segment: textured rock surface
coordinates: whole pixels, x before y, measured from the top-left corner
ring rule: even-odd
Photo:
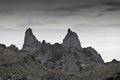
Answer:
[[[32,52],[33,52],[41,46],[41,44],[36,38],[33,34],[32,30],[30,29],[32,28],[28,28],[25,33],[25,34],[24,44],[22,50],[26,50]]]
[[[82,50],[81,43],[80,42],[77,34],[69,29],[68,28],[68,32],[64,39],[62,44],[64,48],[70,49],[71,48],[75,48],[79,50]]]
[[[24,56],[20,54],[16,53],[18,52],[5,48],[7,49],[0,48],[0,79],[3,80],[119,80],[120,78],[120,62],[115,63],[111,62],[108,64],[101,64],[93,66],[91,66],[85,69],[83,69],[79,71],[73,72],[69,72],[57,70],[52,70],[48,68],[47,68],[39,61],[35,59],[32,55],[28,55]],[[58,48],[60,49],[61,47],[61,45],[57,43],[53,45],[53,49]],[[70,66],[69,67],[73,68],[73,65],[75,70],[76,66],[75,68],[74,63],[71,65],[63,64],[66,66]],[[60,64],[61,66],[64,62],[65,61],[61,60],[61,64]],[[78,65],[81,63],[79,62],[75,63]],[[58,68],[60,68],[59,65]],[[59,61],[58,59],[57,61]]]
[[[72,30],[68,29],[68,32],[64,39],[62,44],[56,43],[52,45],[48,43],[45,42],[47,41],[43,41],[40,48],[34,53],[35,58],[41,60],[42,64],[44,64],[49,68],[57,70],[66,71],[78,71],[86,67],[97,64],[104,63],[104,62],[99,54],[94,49],[90,47],[86,48],[82,48],[80,42],[76,33],[71,31]]]
[[[0,48],[4,48],[5,50],[6,46],[7,45],[2,44],[0,44]]]
[[[93,62],[103,63],[104,62],[101,57],[99,53],[98,55],[98,52],[94,49],[92,47],[88,47],[83,49],[83,53],[91,59],[89,60],[95,61]]]
[[[24,46],[23,44],[22,54],[23,52],[25,53],[32,54],[36,59],[41,61],[41,63],[46,65],[47,67],[55,70],[68,71],[78,71],[89,66],[101,63],[105,63],[104,62],[99,54],[94,49],[90,47],[86,48],[82,48],[77,34],[69,29],[68,28],[68,32],[67,34],[63,40],[63,43],[61,44],[57,43],[53,44],[47,43],[46,42],[44,39],[41,44],[40,42],[39,42],[33,34],[31,29],[30,28],[26,30],[25,35]]]
[[[8,74],[12,76],[15,76],[10,74],[18,74],[18,72],[21,76],[21,74],[26,75],[26,74],[29,75],[27,74],[32,75],[37,75],[35,76],[40,75],[44,75],[44,72],[45,74],[47,70],[45,70],[45,69],[41,64],[40,62],[35,60],[34,57],[33,57],[30,55],[28,55],[24,56],[19,54],[15,51],[8,49],[0,49],[0,76],[3,77],[7,76]],[[19,79],[4,79],[7,80],[19,80]],[[20,80],[24,80],[25,79],[21,79]],[[18,76],[15,77],[19,78]]]
[[[42,65],[40,61],[36,60],[32,55],[24,55],[26,56],[16,53],[18,52],[8,49],[9,48],[3,49],[3,48],[1,49],[0,47],[0,80],[77,80],[79,79],[74,79],[76,78],[70,76],[70,75],[56,71],[53,71],[47,68],[43,65]]]
[[[14,51],[19,51],[18,47],[16,47],[16,46],[12,44],[13,45],[11,45],[7,48]]]

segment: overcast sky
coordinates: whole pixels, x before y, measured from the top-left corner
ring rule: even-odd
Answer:
[[[39,41],[45,40],[48,42],[53,43],[57,42],[61,43],[67,32],[67,29],[70,28],[78,34],[80,40],[83,47],[91,46],[97,50],[102,56],[105,61],[110,61],[114,58],[120,60],[120,0],[0,0],[0,43],[6,44],[8,47],[10,44],[14,44],[17,46],[21,49],[23,44],[24,38],[24,33],[27,28],[30,27],[33,29],[33,32]]]

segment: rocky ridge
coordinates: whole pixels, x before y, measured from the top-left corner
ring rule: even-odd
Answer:
[[[47,44],[45,40],[42,41],[42,43],[36,39],[36,38],[33,34],[31,29],[29,28],[30,29],[26,30],[25,37],[24,45],[22,50],[20,50],[14,45],[10,45],[9,47],[5,47],[7,46],[3,44],[0,44],[0,80],[120,80],[120,62],[115,59],[114,58],[111,62],[105,63],[104,62],[102,58],[95,49],[91,47],[83,48],[82,49],[81,44],[77,35],[77,34],[69,29],[67,34],[63,40],[63,43],[61,44],[57,43],[53,44],[48,43]]]
[[[84,68],[89,66],[99,64],[104,63],[104,62],[101,56],[97,52],[97,51],[90,47],[86,48],[82,48],[81,45],[78,35],[74,32],[72,30],[68,29],[68,33],[67,34],[63,40],[63,43],[61,44],[57,43],[53,44],[47,43],[46,42],[44,39],[42,43],[41,43],[37,40],[33,34],[31,29],[30,28],[26,30],[25,37],[25,41],[23,47],[22,51],[23,50],[28,51],[33,51],[35,52],[31,52],[35,58],[39,60],[49,68],[57,70],[70,71],[77,71],[82,69],[83,66]],[[30,50],[28,49],[29,47],[30,49]]]

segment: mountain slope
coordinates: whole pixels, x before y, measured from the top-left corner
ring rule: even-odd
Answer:
[[[120,66],[120,62],[118,63],[112,63],[106,64],[108,63],[104,64],[93,66],[90,67],[75,74],[77,78],[78,77],[80,80],[120,80]],[[119,79],[115,79],[115,77],[118,77]],[[113,77],[113,79],[108,79],[112,77]]]
[[[45,80],[43,79],[47,80],[51,80],[49,79],[56,80],[76,80],[75,78],[62,72],[56,71],[51,71],[53,70],[46,68],[42,63],[41,65],[41,61],[37,60],[31,55],[27,54],[23,55],[25,53],[20,52],[22,51],[16,52],[13,50],[11,50],[6,47],[4,47],[0,45],[0,80]]]
[[[1,80],[32,80],[119,80],[120,78],[120,62],[115,60],[114,60],[111,62],[97,65],[91,66],[88,67],[80,71],[69,72],[57,70],[52,70],[44,66],[41,62],[37,60],[31,55],[25,54],[27,55],[21,55],[24,53],[19,52],[19,53],[14,51],[7,48],[1,48],[0,46],[0,76]]]

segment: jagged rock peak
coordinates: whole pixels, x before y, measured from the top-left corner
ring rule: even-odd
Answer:
[[[32,35],[33,35],[32,29],[30,28],[28,28],[25,33],[25,34]]]
[[[38,48],[41,44],[36,38],[33,33],[31,28],[28,28],[25,33],[25,37],[24,42],[23,49],[28,48]]]
[[[69,28],[68,27],[68,32],[64,39],[63,38],[63,43],[62,44],[64,48],[75,48],[79,50],[82,50],[81,44],[79,40],[78,35]]]
[[[72,32],[70,28],[68,28],[68,33]]]
[[[43,39],[42,44],[46,44],[46,41],[44,40]]]

